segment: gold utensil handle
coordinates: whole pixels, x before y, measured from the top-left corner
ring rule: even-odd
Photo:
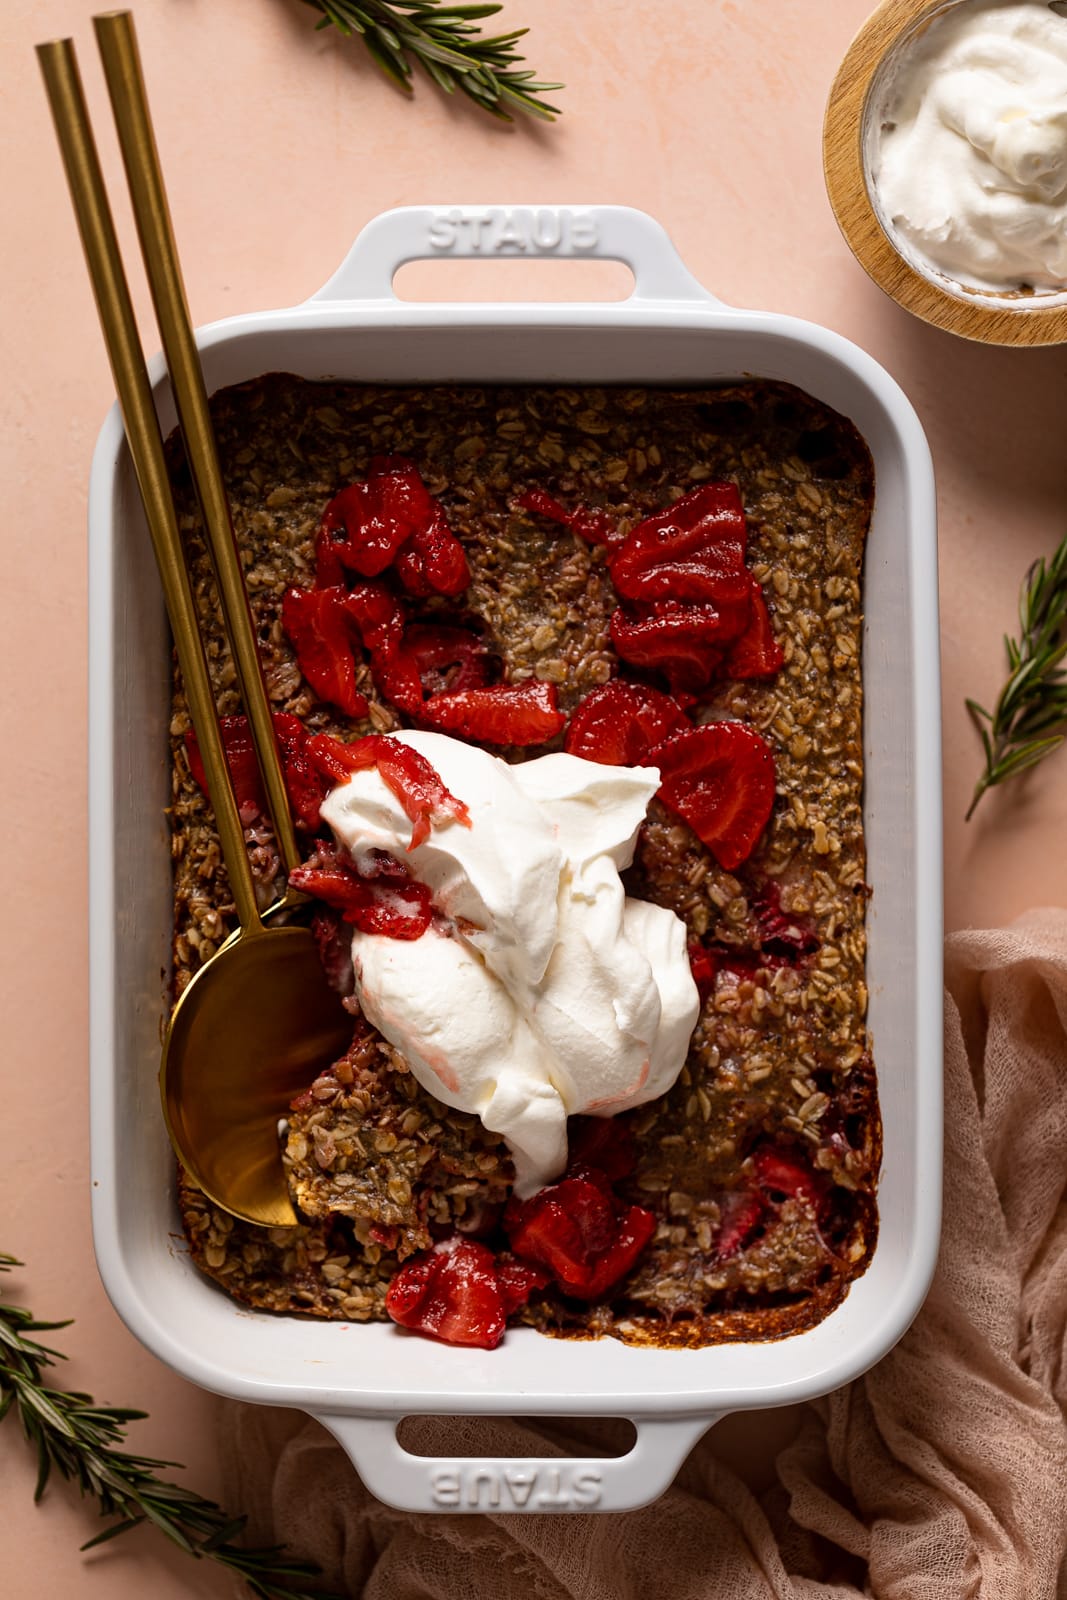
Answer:
[[[116,124],[144,262],[164,348],[187,457],[204,520],[237,677],[269,803],[279,853],[287,875],[300,863],[283,773],[274,735],[272,717],[218,455],[203,375],[193,333],[131,13],[119,10],[92,18]]]
[[[242,828],[226,763],[190,579],[186,569],[152,393],[71,39],[40,44],[37,49],[122,413],[127,438],[153,544],[190,709],[204,765],[224,859],[241,927],[247,934],[263,931]]]

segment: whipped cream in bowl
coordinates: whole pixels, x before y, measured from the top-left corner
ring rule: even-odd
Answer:
[[[661,777],[656,769],[607,766],[558,752],[513,765],[444,734],[409,730],[392,736],[427,758],[450,793],[466,805],[470,822],[436,821],[426,838],[411,849],[412,823],[374,766],[358,772],[330,792],[321,810],[338,843],[360,867],[389,854],[431,890],[435,915],[427,931],[413,941],[354,931],[351,950],[357,1000],[367,1019],[401,1052],[424,1089],[449,1106],[478,1115],[487,1128],[505,1138],[514,1160],[517,1197],[526,1198],[561,1174],[567,1162],[567,1117],[575,1114],[612,1115],[665,1094],[682,1071],[700,1006],[688,959],[685,925],[672,911],[627,896],[620,875],[632,862],[637,834]]]
[[[905,36],[887,58],[870,91],[864,133],[864,163],[872,204],[889,238],[903,257],[924,276],[956,294],[1019,307],[1048,304],[1067,293],[1067,20],[1043,0],[960,0]]]

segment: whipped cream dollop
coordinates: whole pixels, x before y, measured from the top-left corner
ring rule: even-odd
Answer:
[[[888,225],[910,248],[919,265],[932,266],[965,286],[987,290],[1067,288],[1067,21],[1044,0],[965,0],[942,14],[900,52],[875,111],[868,166],[876,200]]]
[[[451,819],[434,825],[425,841],[409,851],[413,825],[374,767],[357,773],[327,796],[321,815],[358,865],[371,865],[373,852],[388,852],[431,889],[437,916],[428,931],[412,942],[355,931],[352,958],[358,1000],[367,1019],[404,1055],[419,1083],[445,1104],[474,1114],[509,1143],[516,1171],[516,1193],[523,1199],[562,1173],[567,1161],[566,1118],[574,1113],[613,1114],[664,1094],[680,1073],[700,1008],[682,921],[667,909],[626,896],[619,874],[632,862],[637,832],[660,782],[657,769],[605,766],[560,752],[512,765],[442,733],[404,732],[393,735],[426,757],[451,793],[469,807],[470,827]]]

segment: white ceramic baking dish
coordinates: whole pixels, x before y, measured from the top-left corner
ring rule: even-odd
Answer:
[[[171,1158],[157,1101],[162,976],[169,964],[171,893],[167,829],[169,642],[162,602],[117,410],[106,419],[94,457],[90,493],[91,1092],[94,1236],[101,1275],[117,1311],[145,1346],[187,1378],[224,1396],[306,1409],[336,1434],[371,1490],[406,1509],[623,1510],[658,1497],[697,1437],[727,1412],[782,1405],[825,1392],[856,1376],[890,1350],[919,1309],[935,1263],[939,1228],[941,1143],[941,851],[938,628],[934,490],[928,448],[917,418],[900,389],[867,354],[830,331],[780,315],[738,311],[715,300],[686,271],[663,230],[645,214],[618,207],[451,207],[398,209],[365,228],[339,271],[313,299],[292,309],[233,317],[198,333],[209,390],[271,371],[380,382],[494,381],[710,384],[746,375],[791,381],[854,420],[876,461],[876,501],[866,566],[866,819],[871,899],[868,985],[885,1135],[880,1237],[870,1268],[820,1326],[783,1341],[686,1350],[633,1349],[615,1341],[558,1342],[529,1329],[512,1330],[495,1353],[439,1346],[386,1325],[325,1324],[247,1312],[199,1274],[181,1246]],[[480,255],[604,256],[630,265],[637,289],[624,303],[478,306],[400,303],[391,290],[395,270],[408,259]],[[609,1460],[480,1461],[412,1457],[396,1441],[397,1420],[417,1413],[622,1416],[634,1419],[638,1440],[628,1455]],[[174,419],[161,362],[152,372],[165,428]]]

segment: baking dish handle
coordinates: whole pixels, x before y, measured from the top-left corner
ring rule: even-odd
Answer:
[[[385,1503],[405,1511],[461,1513],[491,1512],[564,1513],[630,1511],[654,1501],[667,1489],[693,1445],[724,1413],[677,1419],[632,1419],[637,1435],[633,1448],[624,1456],[606,1459],[562,1456],[538,1458],[471,1458],[414,1456],[402,1447],[395,1433],[399,1419],[319,1412],[314,1416],[334,1435],[351,1459],[368,1489]]]
[[[400,207],[381,213],[364,227],[338,270],[310,301],[398,303],[392,287],[396,271],[407,262],[422,259],[540,259],[553,258],[618,260],[630,267],[636,284],[630,302],[721,304],[688,272],[664,227],[646,213],[626,206],[462,206]]]

